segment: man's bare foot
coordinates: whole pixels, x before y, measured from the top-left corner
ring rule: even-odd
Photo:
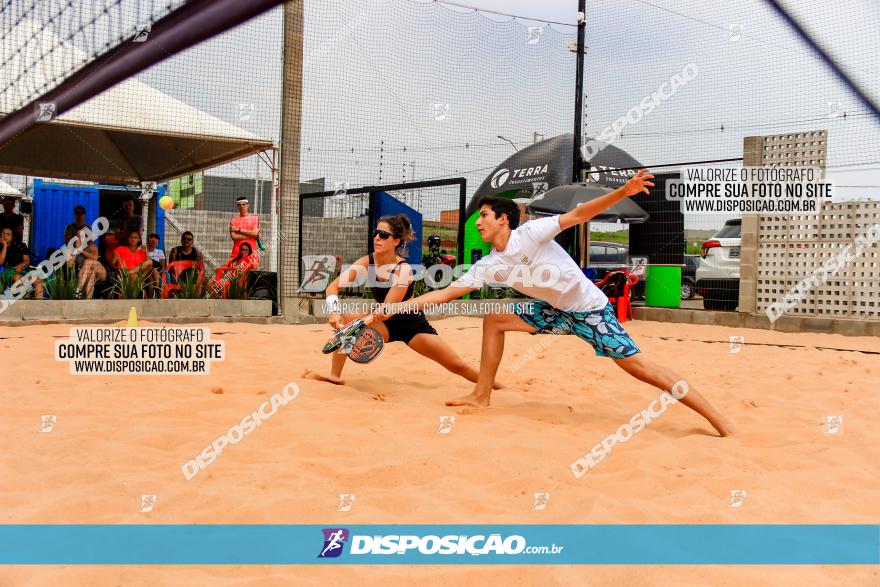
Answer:
[[[472,393],[460,398],[449,400],[444,403],[448,406],[461,406],[484,407],[488,407],[490,403],[490,397],[487,395]]]
[[[333,375],[325,375],[309,370],[305,370],[302,375],[302,377],[316,380],[321,381],[327,382],[338,385],[345,385],[345,381],[340,378]]]

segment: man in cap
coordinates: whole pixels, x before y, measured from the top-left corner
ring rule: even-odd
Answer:
[[[257,239],[260,235],[260,225],[259,216],[249,213],[249,202],[247,197],[241,196],[236,199],[236,205],[238,209],[238,215],[233,217],[230,221],[229,226],[229,233],[233,243],[231,257],[235,258],[238,254],[238,250],[242,243],[246,242],[250,244],[251,251],[257,253],[258,249],[257,244]],[[259,261],[259,257],[255,261],[258,266]]]

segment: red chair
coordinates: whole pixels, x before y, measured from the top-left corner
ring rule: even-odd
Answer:
[[[638,276],[633,274],[627,270],[609,272],[596,286],[608,297],[610,303],[614,304],[616,316],[621,323],[632,319],[632,309],[630,299],[630,288],[638,282]]]
[[[222,297],[226,297],[231,282],[240,279],[247,279],[246,275],[254,268],[256,264],[247,258],[236,266],[224,266],[216,269],[215,274],[214,289],[219,295],[222,291]]]
[[[212,288],[214,292],[224,298],[226,297],[231,279],[232,277],[226,279],[226,274],[235,271],[235,268],[226,266],[215,269],[215,280]]]
[[[204,269],[201,263],[192,261],[176,261],[168,264],[166,270],[161,273],[161,298],[166,299],[174,292],[180,290],[179,282],[180,276],[184,271],[195,267],[198,271],[198,281],[202,280]]]

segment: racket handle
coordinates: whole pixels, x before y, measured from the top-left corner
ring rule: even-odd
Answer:
[[[357,332],[368,326],[374,321],[374,317],[372,314],[357,320],[345,326],[334,334],[323,347],[321,351],[325,354],[328,354],[338,349],[342,346],[342,337],[340,334],[347,331],[351,336],[351,333]],[[355,329],[354,328],[360,321],[361,325]]]

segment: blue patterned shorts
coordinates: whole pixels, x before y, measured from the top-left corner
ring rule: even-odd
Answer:
[[[513,307],[515,314],[536,329],[535,334],[575,335],[589,343],[594,347],[596,355],[620,359],[632,356],[640,352],[634,341],[625,331],[617,319],[612,304],[607,304],[603,310],[589,311],[562,311],[543,301],[537,301],[516,303]]]

